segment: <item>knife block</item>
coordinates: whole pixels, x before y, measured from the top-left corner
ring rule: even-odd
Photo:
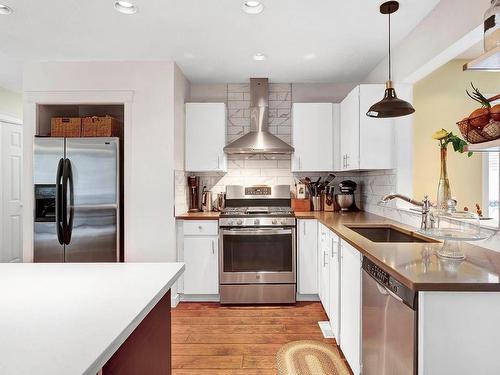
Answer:
[[[335,201],[334,197],[324,194],[322,195],[324,211],[328,212],[332,212],[335,211]]]

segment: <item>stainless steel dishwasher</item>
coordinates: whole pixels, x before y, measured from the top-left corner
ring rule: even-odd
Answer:
[[[367,258],[363,258],[362,286],[362,375],[417,375],[416,338],[417,330],[416,293],[399,282]]]

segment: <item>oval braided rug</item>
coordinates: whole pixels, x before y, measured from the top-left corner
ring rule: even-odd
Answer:
[[[283,375],[350,375],[349,371],[335,346],[330,345],[317,341],[307,340],[303,340],[289,343],[280,348],[276,356],[277,364],[278,374]]]

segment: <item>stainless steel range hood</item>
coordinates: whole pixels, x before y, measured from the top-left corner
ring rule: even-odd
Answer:
[[[294,148],[268,131],[268,78],[250,78],[250,85],[251,102],[250,113],[250,132],[237,139],[224,147],[224,152],[228,154],[290,154],[294,152]]]

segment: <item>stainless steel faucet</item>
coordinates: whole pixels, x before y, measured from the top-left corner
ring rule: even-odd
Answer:
[[[434,226],[434,218],[430,211],[432,206],[432,204],[427,194],[422,201],[418,201],[411,198],[407,196],[397,193],[391,193],[384,196],[380,202],[381,203],[386,203],[389,201],[397,198],[405,201],[415,206],[421,207],[421,229],[423,230],[432,229]]]

